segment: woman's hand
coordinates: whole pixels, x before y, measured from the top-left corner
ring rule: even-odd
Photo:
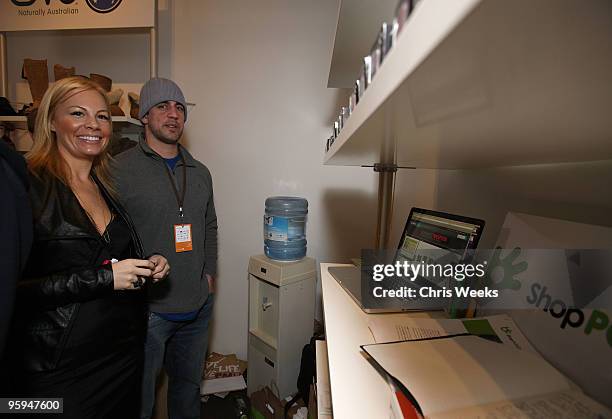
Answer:
[[[157,254],[151,256],[147,259],[155,265],[151,275],[153,282],[157,282],[162,279],[166,278],[170,270],[170,266],[167,260],[164,256]]]
[[[150,277],[155,266],[154,263],[148,260],[132,259],[126,259],[112,264],[112,268],[114,279],[114,290],[131,290],[141,288],[144,283],[144,277]]]

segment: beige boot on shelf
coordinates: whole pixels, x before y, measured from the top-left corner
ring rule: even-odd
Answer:
[[[140,99],[138,94],[131,92],[127,94],[130,102],[130,116],[135,119],[139,119],[139,101]]]
[[[65,67],[61,65],[55,63],[54,68],[54,80],[56,81],[69,77],[74,76],[76,72],[75,67]]]
[[[118,105],[120,99],[124,92],[120,89],[117,89],[111,92],[112,84],[112,79],[106,76],[100,74],[92,73],[90,75],[90,79],[95,82],[103,88],[107,93],[107,97],[109,101],[110,107],[111,116],[124,116],[125,114],[122,110]]]
[[[49,81],[47,60],[39,60],[29,59],[25,58],[22,71],[22,77],[28,81],[33,101],[33,108],[38,108],[43,97],[49,85]]]
[[[100,74],[91,73],[90,75],[90,79],[95,82],[103,88],[106,92],[110,92],[112,87],[112,79]]]
[[[109,102],[110,108],[111,116],[124,116],[125,114],[121,108],[119,107],[119,103],[121,98],[123,94],[123,90],[118,88],[107,93],[107,98]]]

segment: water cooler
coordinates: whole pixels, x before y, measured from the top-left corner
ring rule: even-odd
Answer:
[[[299,372],[302,348],[308,343],[313,333],[315,302],[316,265],[314,259],[307,257],[295,262],[283,262],[270,259],[264,255],[250,257],[248,270],[249,292],[248,374],[247,387],[248,396],[265,386],[275,390],[277,386],[281,399],[297,391],[297,378]]]

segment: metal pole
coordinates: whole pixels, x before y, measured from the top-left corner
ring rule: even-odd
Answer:
[[[396,143],[395,139],[391,133],[393,132],[392,117],[389,113],[385,113],[384,120],[384,135],[380,150],[380,163],[374,165],[374,171],[379,173],[378,201],[376,249],[386,249],[388,247],[393,209],[394,197],[395,175],[397,170],[396,157]]]
[[[153,5],[154,9],[154,21],[153,27],[150,28],[150,77],[152,78],[157,77],[158,71],[158,42],[157,38],[158,18],[158,2],[159,1],[155,0]]]
[[[6,33],[0,31],[0,73],[2,78],[2,82],[0,86],[0,96],[8,98],[8,70],[7,47]]]
[[[152,78],[157,77],[157,65],[158,61],[157,52],[157,30],[155,26],[150,29],[150,77]]]
[[[393,211],[395,175],[398,167],[394,165],[375,165],[374,170],[379,173],[378,201],[376,249],[385,249],[388,245]]]

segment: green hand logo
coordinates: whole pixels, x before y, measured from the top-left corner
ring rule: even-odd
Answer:
[[[509,254],[502,258],[501,255],[502,247],[496,247],[491,258],[488,262],[488,268],[483,280],[483,285],[501,290],[506,289],[519,290],[522,285],[520,281],[515,278],[515,276],[527,270],[528,264],[526,261],[515,263],[521,252],[520,247],[515,247]]]

